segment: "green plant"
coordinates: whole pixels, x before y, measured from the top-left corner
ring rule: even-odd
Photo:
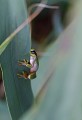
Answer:
[[[36,80],[32,81],[32,82],[33,93],[32,93],[31,87],[30,80],[18,79],[16,75],[19,72],[26,68],[21,68],[17,65],[17,61],[24,58],[29,59],[29,53],[31,46],[30,38],[31,39],[29,35],[30,31],[29,25],[16,35],[9,45],[5,44],[7,47],[3,53],[0,57],[0,61],[3,72],[3,77],[7,100],[11,115],[13,120],[18,120],[19,118],[22,120],[74,120],[78,120],[82,119],[81,110],[82,99],[81,94],[82,83],[81,80],[82,57],[81,53],[82,49],[81,45],[82,41],[82,36],[81,31],[82,33],[82,26],[81,28],[82,22],[82,14],[81,16],[82,10],[81,6],[82,4],[82,0],[77,0],[79,1],[70,1],[70,4],[73,5],[72,8],[69,13],[73,16],[70,20],[71,21],[64,31],[61,34],[56,41],[47,48],[45,53],[44,52],[44,56],[40,59],[40,66]],[[5,7],[0,7],[0,11],[4,12],[0,12],[0,16],[2,16],[0,22],[0,31],[1,35],[0,44],[11,34],[27,17],[28,14],[26,9],[25,2],[22,0],[18,1],[14,0],[15,1],[11,0],[4,1],[6,0],[1,0],[0,5]],[[66,0],[51,0],[53,1],[48,1],[48,4],[54,4],[58,2],[69,2]],[[36,97],[35,99],[35,103],[29,111],[29,109],[34,101],[33,92]],[[48,53],[48,56],[46,56],[46,52]],[[19,117],[23,115],[22,119]],[[21,45],[19,48],[19,44]],[[34,3],[37,2],[36,0]],[[29,71],[28,68],[27,71]],[[27,3],[29,2],[28,0]],[[8,16],[5,15],[7,14]]]
[[[18,79],[17,74],[17,73],[22,71],[24,68],[18,66],[18,60],[22,59],[24,58],[29,59],[29,53],[28,55],[30,48],[31,44],[30,35],[30,29],[29,25],[23,29],[17,36],[15,36],[14,40],[10,43],[4,52],[0,57],[0,61],[2,70],[3,71],[3,75],[5,90],[7,98],[8,105],[11,113],[12,119],[15,120],[19,118],[24,112],[25,111],[29,109],[32,103],[34,98],[33,97],[33,93],[32,93],[30,80],[25,81],[25,80]],[[0,14],[1,18],[0,23],[0,44],[21,24],[22,24],[24,20],[26,20],[28,15],[27,10],[25,4],[26,3],[22,0],[17,0],[19,1],[13,0],[15,1],[11,0],[4,1],[6,0],[1,0],[0,3]],[[27,70],[28,72],[28,69]]]

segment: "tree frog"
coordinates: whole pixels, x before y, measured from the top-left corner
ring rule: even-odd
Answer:
[[[37,71],[39,67],[39,63],[37,54],[35,50],[36,49],[31,49],[30,52],[30,61],[29,61],[25,59],[24,59],[21,61],[22,60],[18,61],[18,65],[23,66],[30,68],[30,73],[29,74],[25,71],[24,70],[21,74],[17,74],[19,78],[21,78],[28,79],[26,78],[32,79],[36,78],[36,71]]]

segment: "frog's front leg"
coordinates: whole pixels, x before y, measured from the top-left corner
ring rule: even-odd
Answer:
[[[18,61],[18,65],[23,66],[25,66],[29,68],[32,68],[32,66],[28,60],[24,59],[24,60],[21,61],[21,60]]]

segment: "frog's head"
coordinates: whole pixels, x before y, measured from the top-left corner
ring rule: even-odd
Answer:
[[[31,49],[30,52],[31,56],[36,57],[37,57],[37,53],[36,53],[35,49]]]

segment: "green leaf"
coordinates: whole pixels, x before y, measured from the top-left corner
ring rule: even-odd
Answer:
[[[17,73],[21,73],[24,69],[25,70],[28,72],[30,71],[26,68],[18,66],[18,60],[24,59],[24,58],[29,60],[29,53],[31,46],[30,33],[30,29],[29,25],[23,29],[18,35],[16,35],[12,42],[9,44],[4,52],[0,57],[0,61],[3,73],[4,84],[5,88],[6,96],[8,105],[11,115],[12,119],[14,120],[18,120],[19,117],[26,111],[31,107],[33,100],[33,94],[31,88],[31,83],[29,79],[25,80],[26,79],[19,79],[17,75]],[[17,27],[25,21],[28,16],[27,9],[26,11],[26,6],[24,0],[4,0],[0,0],[0,36],[0,44],[4,42],[3,40],[5,40]]]
[[[76,5],[74,9],[75,11],[75,15],[73,20],[72,21],[63,33],[61,34],[56,42],[52,44],[50,48],[48,48],[49,57],[45,57],[41,59],[40,68],[38,74],[38,79],[37,77],[36,82],[38,81],[39,84],[36,84],[36,90],[41,85],[44,80],[45,82],[43,83],[45,83],[41,88],[41,90],[38,89],[39,94],[38,95],[38,104],[34,106],[33,107],[28,114],[24,114],[26,115],[20,120],[81,120],[82,118],[82,9],[81,4],[82,6],[82,1],[80,0],[76,2],[79,3]]]

